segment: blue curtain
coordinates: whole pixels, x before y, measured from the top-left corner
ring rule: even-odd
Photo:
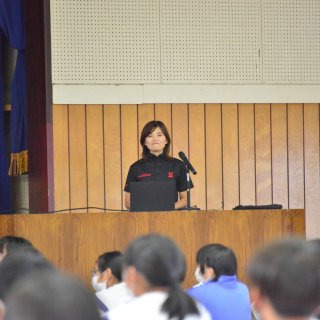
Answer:
[[[3,85],[3,81],[2,74],[0,71],[0,213],[10,209],[11,207],[11,191],[10,178],[8,175],[8,166],[7,151],[5,131],[4,118],[4,104]],[[2,48],[1,43],[2,45],[2,40],[0,35],[0,67],[2,66],[1,59]]]
[[[27,172],[28,168],[27,137],[26,91],[26,68],[25,64],[24,39],[23,0],[0,0],[0,35],[4,36],[8,41],[11,47],[18,50],[17,60],[13,80],[11,86],[11,121],[10,125],[11,139],[11,159],[9,171],[9,175],[17,175]],[[3,110],[4,101],[3,100],[3,86],[0,82],[1,112],[0,128],[1,134],[0,139],[1,149],[0,150],[1,164],[0,168],[1,182],[0,198],[4,205],[0,204],[0,212],[8,208],[7,202],[4,198],[10,199],[10,188],[8,175],[8,168],[5,149],[5,141],[2,137],[4,131]],[[6,190],[5,194],[2,192]],[[2,75],[1,69],[0,74]],[[6,194],[6,196],[1,195]]]

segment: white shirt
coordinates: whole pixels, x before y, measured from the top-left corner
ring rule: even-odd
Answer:
[[[109,320],[121,320],[125,319],[136,320],[168,320],[168,315],[161,310],[162,305],[167,298],[168,294],[164,292],[150,292],[142,295],[134,299],[130,302],[128,304],[120,306],[109,311],[107,315]],[[199,315],[192,314],[185,317],[184,320],[212,320],[209,314],[203,306],[198,305]]]
[[[103,303],[108,309],[109,310],[117,306],[127,303],[133,299],[133,295],[132,294],[124,282],[123,282],[116,284],[107,289],[102,290],[97,292],[96,293],[97,298],[103,302]]]

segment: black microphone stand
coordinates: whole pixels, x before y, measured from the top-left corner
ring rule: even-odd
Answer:
[[[187,205],[184,209],[183,207],[182,210],[186,210],[191,211],[196,210],[200,210],[200,208],[196,207],[191,207],[190,204],[190,189],[191,187],[190,172],[189,168],[186,164],[186,173],[187,189]]]

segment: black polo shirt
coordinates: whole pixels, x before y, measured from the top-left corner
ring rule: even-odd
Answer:
[[[162,155],[156,156],[152,154],[149,154],[147,160],[140,159],[131,165],[128,174],[125,186],[124,191],[130,192],[130,182],[151,181],[170,181],[174,179],[176,183],[176,189],[179,193],[187,190],[187,180],[186,175],[187,171],[185,166],[183,162],[178,159],[174,158],[167,158]],[[190,188],[194,187],[193,186],[192,181],[190,181]]]

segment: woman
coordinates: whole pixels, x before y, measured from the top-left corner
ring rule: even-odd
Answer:
[[[182,320],[207,320],[211,319],[207,311],[201,306],[196,304],[180,287],[180,283],[183,279],[185,275],[186,269],[185,257],[175,243],[170,239],[160,235],[147,235],[138,238],[129,245],[124,255],[124,262],[123,277],[128,287],[132,292],[135,297],[131,302],[113,309],[106,315],[109,320],[127,319],[138,320],[165,320],[169,319]]]
[[[125,204],[126,208],[130,209],[130,182],[149,181],[170,181],[174,179],[176,183],[176,189],[180,195],[176,197],[175,209],[180,209],[186,207],[187,203],[187,188],[186,169],[183,162],[170,156],[169,153],[171,140],[166,126],[160,121],[151,121],[146,124],[142,130],[140,138],[140,143],[143,149],[142,154],[142,158],[130,166],[124,190],[125,192]],[[192,186],[192,182],[189,187],[190,189]]]

